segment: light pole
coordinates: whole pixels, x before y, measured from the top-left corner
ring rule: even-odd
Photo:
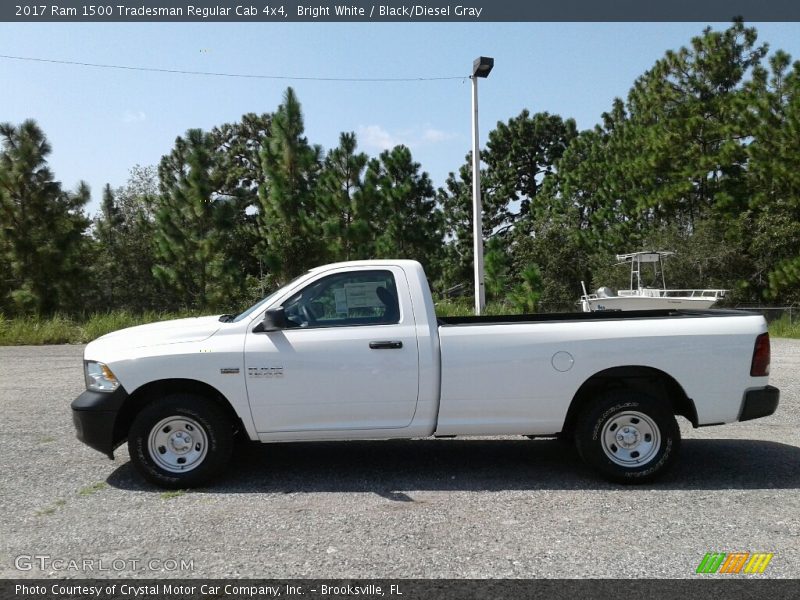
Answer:
[[[494,58],[480,57],[473,61],[472,84],[472,140],[473,144],[472,155],[473,203],[473,228],[474,264],[475,314],[480,316],[485,306],[485,293],[483,255],[481,195],[480,182],[480,165],[478,119],[478,78],[487,78],[494,65]]]

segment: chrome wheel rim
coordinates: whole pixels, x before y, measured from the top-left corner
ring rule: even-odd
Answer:
[[[606,422],[602,429],[601,438],[602,449],[607,457],[616,464],[627,467],[634,467],[646,464],[652,460],[659,451],[661,440],[660,429],[649,415],[636,411],[625,411],[614,416]]]
[[[148,450],[151,457],[157,466],[171,473],[181,473],[193,470],[202,463],[207,454],[208,438],[205,430],[197,421],[191,418],[179,416],[172,416],[161,420],[151,429],[148,439]]]

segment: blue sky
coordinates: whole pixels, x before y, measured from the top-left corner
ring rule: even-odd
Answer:
[[[669,50],[685,45],[707,25],[702,23],[444,23],[410,23],[172,24],[65,24],[1,23],[0,54],[145,67],[300,77],[466,77],[447,81],[377,83],[243,79],[113,70],[73,66],[0,60],[0,121],[20,122],[28,117],[38,120],[54,148],[49,162],[59,180],[72,189],[82,178],[90,184],[94,197],[88,211],[95,213],[103,184],[124,185],[131,166],[155,164],[170,150],[176,136],[193,127],[207,128],[238,119],[244,112],[274,112],[287,85],[294,86],[304,110],[308,140],[329,149],[336,145],[340,131],[356,131],[360,149],[373,156],[396,143],[406,143],[437,186],[443,185],[448,172],[459,168],[470,145],[470,74],[472,60],[479,55],[495,57],[495,67],[489,78],[480,82],[480,127],[482,144],[498,120],[508,120],[524,108],[575,118],[580,129],[592,127],[616,96],[625,96],[635,78]],[[800,59],[800,23],[755,24],[762,40]]]

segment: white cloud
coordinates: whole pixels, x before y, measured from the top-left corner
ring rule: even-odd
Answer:
[[[410,130],[391,132],[377,124],[358,127],[358,141],[368,148],[380,150],[387,150],[401,144],[405,145],[411,148],[438,143],[453,139],[456,135],[428,126],[420,127]]]
[[[368,125],[359,128],[358,140],[363,142],[365,146],[382,150],[387,150],[401,143],[397,138],[392,136],[388,131],[377,125]]]
[[[123,123],[135,123],[142,122],[146,120],[146,114],[142,111],[136,111],[126,110],[123,115]]]
[[[446,141],[455,138],[454,134],[450,133],[434,128],[429,127],[423,130],[422,137],[422,141],[429,143],[437,143]]]

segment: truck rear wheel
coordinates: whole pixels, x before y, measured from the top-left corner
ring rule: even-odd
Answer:
[[[676,419],[670,410],[649,396],[636,392],[624,390],[616,390],[603,395],[585,409],[578,419],[575,434],[577,449],[583,460],[611,481],[623,483],[644,483],[659,477],[670,468],[676,459],[680,444],[680,432]]]
[[[217,404],[207,398],[190,394],[174,394],[146,406],[136,417],[130,429],[128,440],[129,453],[134,467],[149,481],[159,486],[172,489],[194,487],[204,484],[220,473],[229,461],[233,446],[233,428],[229,418]]]

